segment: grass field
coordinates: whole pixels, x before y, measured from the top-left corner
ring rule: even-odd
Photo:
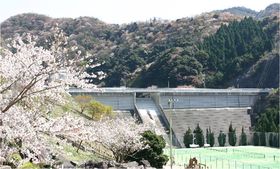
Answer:
[[[173,149],[173,154],[175,161],[175,165],[184,167],[183,166],[188,164],[190,157],[198,159],[198,163],[204,164],[210,169],[280,169],[280,149],[266,147],[246,146],[240,146],[236,147],[219,147],[207,148],[177,149]],[[170,150],[165,148],[164,153],[169,156],[170,154]]]

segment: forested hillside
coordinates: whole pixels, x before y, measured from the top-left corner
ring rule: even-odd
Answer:
[[[153,85],[166,88],[168,84],[172,87],[185,85],[197,87],[210,87],[221,88],[234,86],[247,87],[279,87],[279,64],[273,64],[274,68],[267,70],[274,61],[280,59],[277,50],[279,43],[279,4],[272,4],[264,10],[259,12],[240,7],[206,13],[190,18],[183,18],[172,21],[153,19],[146,22],[138,22],[120,25],[114,24],[107,24],[95,18],[87,17],[81,17],[76,19],[66,18],[55,19],[43,15],[33,14],[23,14],[12,17],[1,23],[1,30],[2,46],[17,34],[30,33],[38,36],[38,44],[48,48],[50,43],[53,39],[53,28],[57,26],[68,36],[68,43],[64,45],[69,49],[69,57],[73,56],[73,52],[81,50],[81,57],[85,57],[90,66],[86,67],[88,72],[96,74],[97,78],[91,79],[92,82],[101,86],[121,86],[146,87]],[[269,76],[272,82],[263,78]],[[255,83],[244,83],[253,80]],[[79,50],[71,50],[77,48]]]

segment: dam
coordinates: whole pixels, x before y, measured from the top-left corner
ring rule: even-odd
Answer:
[[[142,123],[147,123],[155,126],[157,134],[161,134],[167,142],[169,141],[168,137],[170,121],[172,120],[172,130],[173,135],[172,144],[178,147],[184,147],[183,140],[184,134],[189,127],[193,130],[198,123],[205,134],[206,128],[211,128],[217,138],[220,131],[227,133],[230,122],[236,130],[237,136],[239,136],[243,127],[245,132],[249,133],[251,130],[251,110],[256,100],[264,97],[269,94],[270,89],[244,88],[213,89],[201,88],[129,88],[121,87],[119,88],[104,88],[82,89],[73,88],[68,91],[72,96],[79,95],[91,95],[95,100],[112,107],[114,111],[126,112],[126,117],[127,116],[134,116],[139,119]],[[127,113],[128,112],[134,112],[131,114]]]

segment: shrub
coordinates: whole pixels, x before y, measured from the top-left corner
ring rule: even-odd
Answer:
[[[154,133],[151,131],[147,131],[142,134],[143,140],[146,145],[148,145],[148,148],[146,148],[137,152],[133,155],[127,158],[128,161],[135,161],[135,160],[139,162],[144,159],[148,161],[151,165],[152,167],[161,168],[166,164],[168,160],[168,156],[164,155],[163,152],[164,147],[165,149],[165,144],[166,144],[162,136],[159,136]]]
[[[260,135],[260,145],[262,146],[266,146],[266,137],[265,132],[261,132]]]
[[[204,137],[203,132],[198,123],[197,126],[194,131],[195,139],[195,143],[199,145],[201,147],[203,147],[204,143]]]
[[[253,136],[253,142],[254,146],[259,146],[259,137],[258,133],[255,132]]]
[[[244,133],[244,129],[242,126],[242,130],[240,138],[240,144],[238,145],[247,145],[247,136],[245,132]]]
[[[226,134],[224,134],[221,130],[220,133],[218,137],[219,146],[225,146],[226,140]]]
[[[190,128],[189,127],[184,136],[184,141],[185,147],[189,148],[190,146],[191,143],[192,145],[193,141],[193,136],[192,132]]]
[[[229,143],[231,146],[235,146],[237,141],[236,133],[236,129],[233,129],[232,124],[233,123],[230,123],[228,135],[228,139]]]

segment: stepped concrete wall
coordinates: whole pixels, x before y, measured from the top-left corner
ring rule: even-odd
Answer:
[[[183,137],[189,126],[193,132],[198,123],[204,134],[205,137],[206,133],[206,129],[210,127],[213,132],[214,132],[216,145],[218,145],[218,141],[217,138],[221,130],[227,135],[230,123],[232,122],[233,128],[236,128],[236,133],[238,138],[239,138],[243,126],[245,133],[249,133],[251,125],[250,115],[248,113],[248,109],[250,110],[250,108],[208,108],[206,109],[174,109],[174,111],[170,109],[165,109],[164,112],[168,120],[170,119],[170,114],[172,117],[173,123],[172,127],[181,145],[184,146],[183,141]],[[228,142],[228,135],[226,139]],[[237,142],[237,144],[239,143],[239,139]]]

